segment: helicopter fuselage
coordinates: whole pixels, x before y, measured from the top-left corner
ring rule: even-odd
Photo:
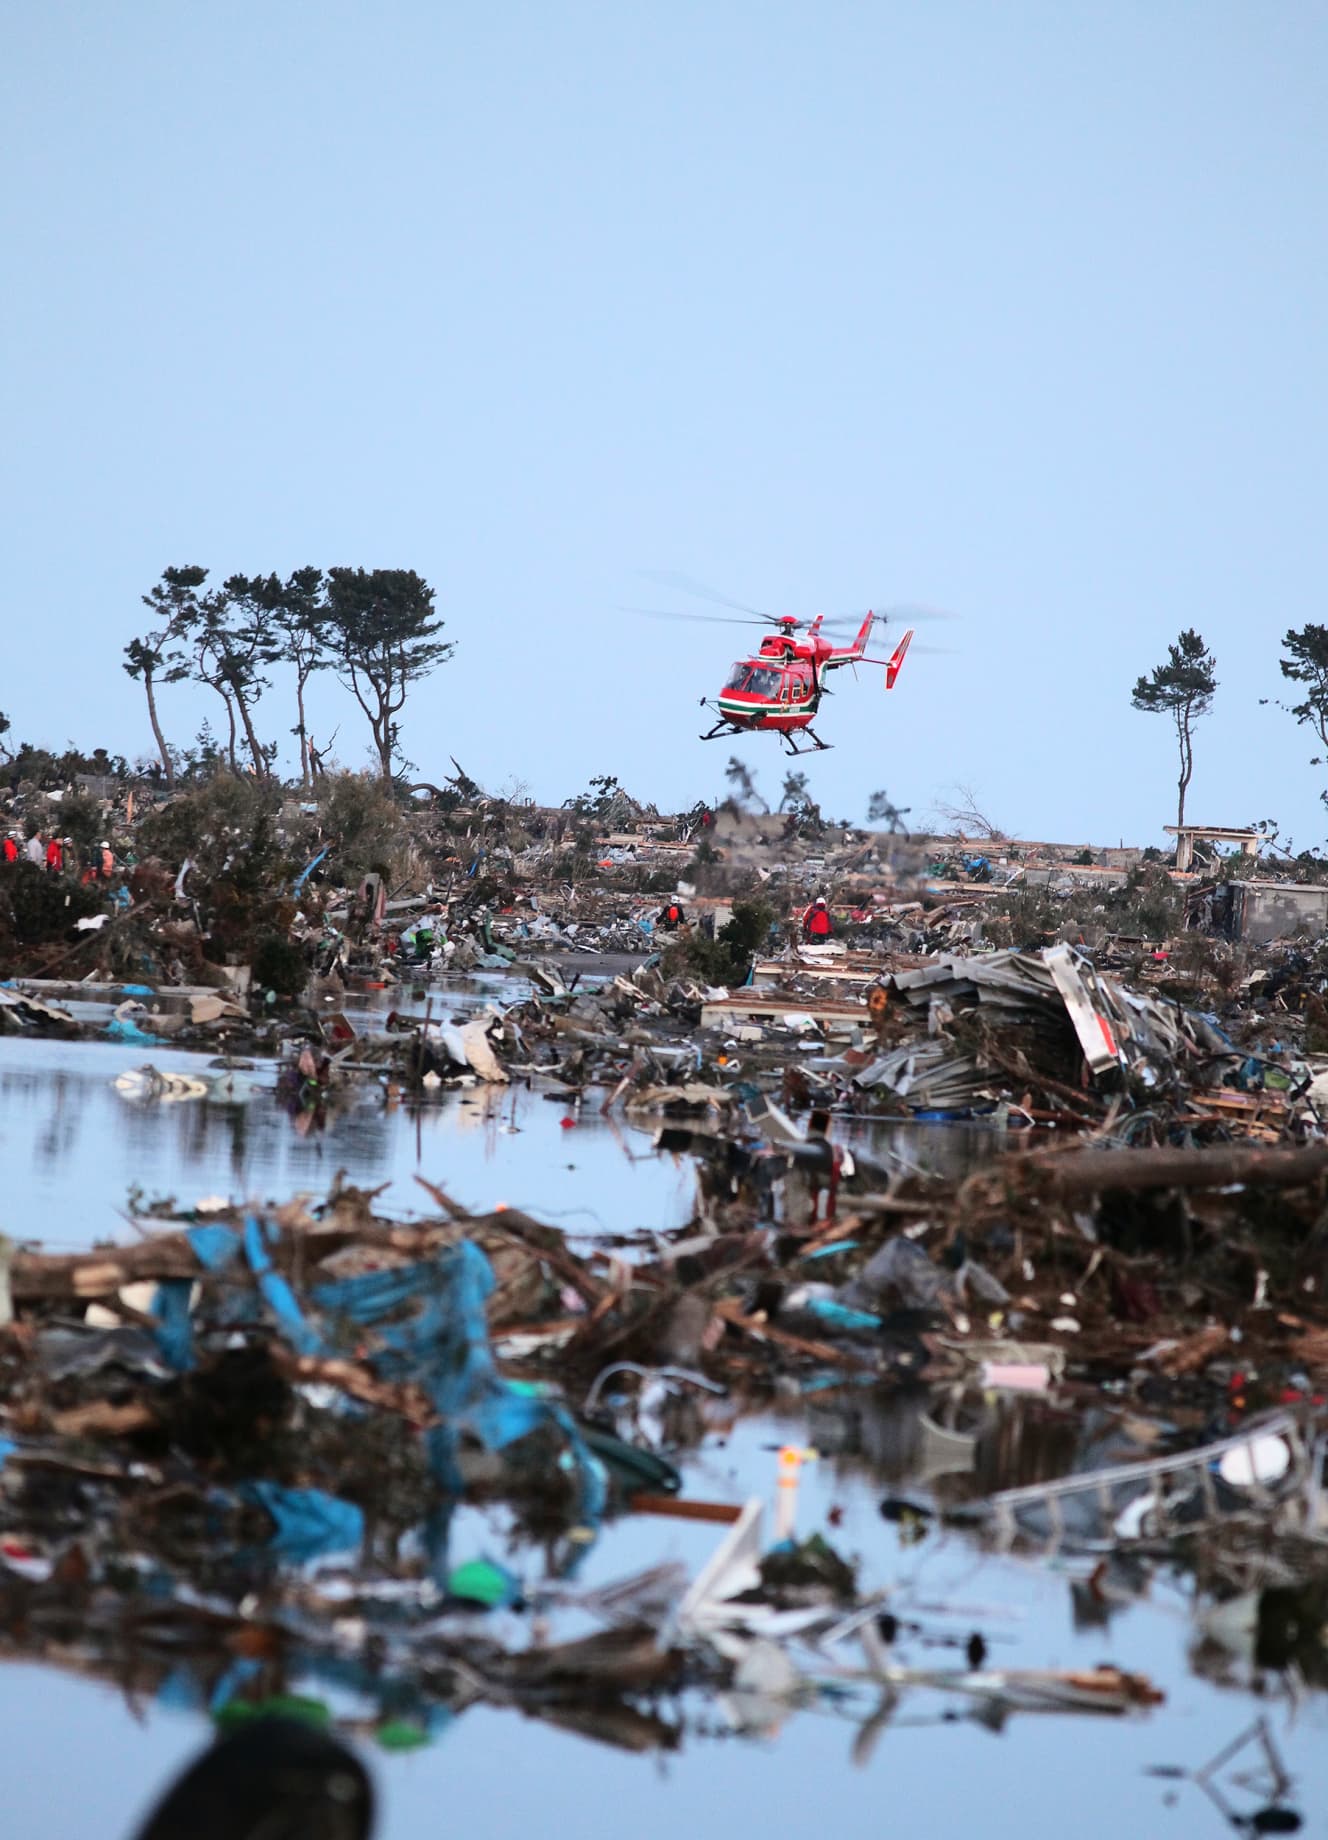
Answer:
[[[864,660],[874,616],[868,613],[852,645],[838,648],[820,634],[821,620],[817,618],[799,638],[800,622],[791,619],[780,621],[778,631],[765,637],[756,653],[736,662],[718,697],[712,700],[720,719],[702,739],[758,731],[772,731],[779,734],[789,752],[800,752],[795,737],[805,731],[815,749],[828,746],[810,728],[826,689],[826,673],[840,666]],[[886,663],[886,688],[892,688],[913,634],[907,630],[891,658]]]

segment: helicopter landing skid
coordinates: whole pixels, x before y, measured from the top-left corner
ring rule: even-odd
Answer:
[[[823,742],[809,727],[804,732],[810,737],[813,747],[798,747],[792,735],[788,733],[781,733],[781,739],[789,755],[794,756],[812,753],[816,751],[827,751],[834,745]]]
[[[833,744],[825,743],[809,728],[802,732],[809,736],[813,745],[809,747],[799,747],[791,733],[781,731],[779,737],[788,755],[793,756],[829,750]],[[755,732],[722,718],[708,731],[698,737],[702,740],[710,740],[723,735],[739,737]]]

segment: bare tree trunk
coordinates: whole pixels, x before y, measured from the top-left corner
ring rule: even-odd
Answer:
[[[1178,785],[1178,807],[1177,828],[1184,826],[1185,801],[1192,773],[1192,745],[1187,714],[1177,708],[1176,721],[1180,753],[1180,773]]]
[[[301,779],[302,788],[308,790],[311,784],[311,779],[304,699],[306,676],[301,670],[297,674],[297,684],[298,734],[300,749]]]
[[[393,746],[393,717],[395,712],[391,698],[391,682],[389,678],[386,689],[375,685],[377,701],[377,712],[372,724],[375,741],[379,752],[382,778],[385,785],[390,786],[393,782],[392,758]]]
[[[214,685],[225,706],[228,720],[228,730],[227,753],[229,768],[232,774],[238,777],[238,764],[236,750],[237,730],[234,707],[229,694],[219,685]]]
[[[144,682],[151,725],[162,763],[167,790],[174,790],[174,773],[172,761],[160,725],[156,709],[153,682],[151,671],[144,670]]]
[[[236,689],[233,694],[241,716],[249,749],[253,759],[256,776],[260,779],[267,778],[267,763],[254,729],[246,698]]]

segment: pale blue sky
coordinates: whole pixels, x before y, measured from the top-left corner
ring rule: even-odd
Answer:
[[[874,670],[825,713],[835,751],[805,763],[828,810],[860,819],[873,786],[922,812],[953,782],[970,782],[995,818],[1029,836],[1149,840],[1174,813],[1174,744],[1165,724],[1129,710],[1128,688],[1182,625],[1196,624],[1218,653],[1222,691],[1198,742],[1191,816],[1229,824],[1274,815],[1304,844],[1328,835],[1309,743],[1258,697],[1279,694],[1275,645],[1287,624],[1325,619],[1326,8],[1316,4],[1006,4],[570,3],[45,3],[0,19],[0,244],[5,256],[3,706],[23,736],[142,751],[150,744],[139,693],[118,668],[144,590],[168,561],[250,572],[314,562],[416,567],[435,584],[458,654],[407,708],[406,749],[430,778],[455,754],[478,778],[561,798],[603,769],[665,805],[721,790],[728,743],[699,744],[699,695],[717,688],[745,633],[634,621],[616,603],[659,599],[637,570],[680,568],[770,610],[806,612],[921,599],[959,610],[954,656],[912,659],[888,700]],[[340,718],[342,757],[363,759],[358,715],[338,691],[318,691],[319,734]],[[163,700],[169,732],[188,741],[207,702],[181,692]],[[771,737],[739,749],[772,790],[785,768]]]

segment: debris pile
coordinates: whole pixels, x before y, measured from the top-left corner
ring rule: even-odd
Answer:
[[[692,1455],[715,1429],[780,1423],[780,1489],[809,1451],[893,1482],[881,1510],[907,1542],[957,1530],[989,1547],[1064,1554],[1085,1622],[1138,1598],[1165,1567],[1194,1578],[1197,1662],[1220,1676],[1281,1666],[1320,1679],[1326,1539],[1328,947],[1219,936],[1220,902],[1189,901],[1162,867],[960,842],[937,850],[730,812],[663,819],[610,785],[599,808],[540,813],[426,787],[433,804],[404,814],[358,785],[278,809],[234,785],[107,810],[109,868],[86,877],[25,859],[0,868],[0,1033],[143,1047],[107,1073],[127,1107],[268,1102],[317,1132],[347,1093],[417,1120],[466,1089],[549,1098],[563,1127],[628,1118],[696,1172],[694,1216],[678,1230],[623,1224],[591,1249],[515,1208],[472,1215],[435,1187],[425,1220],[387,1219],[371,1194],[342,1183],[326,1203],[137,1218],[141,1241],[74,1255],[0,1248],[0,1624],[7,1647],[219,1710],[275,1703],[297,1682],[354,1698],[384,1743],[422,1743],[474,1702],[505,1705],[632,1749],[670,1748],[720,1705],[730,1729],[767,1732],[802,1705],[852,1705],[864,1748],[906,1688],[937,1691],[989,1721],[1019,1709],[1127,1712],[1153,1703],[1148,1680],[1113,1668],[1072,1673],[990,1665],[976,1630],[961,1664],[938,1666],[926,1617],[905,1621],[890,1581],[820,1533],[799,1541],[782,1494],[768,1541],[761,1496],[695,1494]],[[708,1563],[583,1583],[605,1530],[626,1515],[673,1515],[719,1527]],[[963,1127],[963,1168],[936,1174],[916,1151],[930,1125]]]
[[[6,1266],[5,1436],[0,1448],[0,1619],[8,1653],[50,1658],[219,1710],[275,1704],[292,1675],[360,1697],[383,1742],[422,1742],[476,1700],[512,1706],[634,1750],[678,1743],[689,1694],[719,1694],[733,1727],[762,1732],[822,1694],[865,1693],[864,1725],[883,1696],[922,1685],[989,1708],[1121,1713],[1158,1697],[1145,1679],[1108,1668],[1068,1673],[914,1661],[892,1631],[885,1588],[869,1590],[822,1536],[795,1539],[791,1498],[781,1497],[774,1545],[766,1544],[761,1501],[689,1501],[679,1468],[699,1430],[688,1399],[745,1411],[775,1367],[853,1373],[877,1364],[851,1349],[866,1313],[809,1310],[827,1341],[789,1334],[742,1292],[759,1243],[685,1286],[684,1269],[709,1263],[681,1242],[635,1268],[610,1255],[575,1256],[560,1235],[511,1210],[471,1217],[436,1192],[437,1217],[409,1224],[376,1215],[370,1195],[342,1188],[322,1208],[198,1214],[135,1244],[63,1256],[9,1247]],[[669,1514],[730,1524],[711,1560],[694,1579],[668,1564],[607,1587],[579,1587],[575,1578],[604,1524],[625,1513]],[[475,1509],[506,1539],[514,1563],[472,1549]],[[556,1619],[590,1614],[602,1633],[555,1636]],[[879,1253],[865,1263],[860,1280],[879,1295]]]

